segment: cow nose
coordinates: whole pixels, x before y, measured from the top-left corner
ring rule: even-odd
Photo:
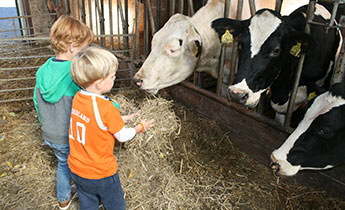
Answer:
[[[241,104],[245,104],[248,98],[248,93],[247,93],[243,91],[239,91],[228,89],[228,96],[231,100]]]
[[[280,166],[278,163],[271,161],[270,166],[274,173],[277,174],[279,172]]]
[[[141,79],[135,78],[134,76],[133,81],[140,87],[141,87],[143,83],[143,80]]]
[[[280,166],[276,159],[272,154],[270,158],[271,159],[270,166],[274,173],[277,174],[279,172]]]

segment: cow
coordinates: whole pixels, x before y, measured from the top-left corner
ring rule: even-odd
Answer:
[[[273,151],[271,155],[272,168],[277,174],[285,176],[292,176],[296,174],[301,170],[310,169],[315,170],[328,169],[341,164],[345,163],[345,82],[334,84],[329,90],[321,94],[312,100],[308,105],[307,111],[303,119],[292,133],[281,146],[279,149]]]
[[[195,71],[202,72],[207,72],[217,79],[218,75],[217,69],[220,53],[221,45],[214,30],[211,27],[211,22],[216,19],[224,16],[224,8],[225,0],[209,0],[206,5],[201,8],[191,17],[180,14],[176,14],[170,17],[170,18],[159,31],[155,33],[152,40],[151,51],[141,67],[134,77],[138,86],[150,93],[155,94],[161,89],[178,83],[186,79]],[[304,2],[307,0],[285,0],[282,6],[282,11],[291,10],[291,5],[296,6],[296,2]],[[256,8],[266,8],[264,7],[274,8],[274,1],[256,0]],[[237,1],[232,0],[229,13],[232,18],[236,17],[236,9]],[[245,18],[250,17],[248,1],[245,1],[242,17]]]
[[[306,102],[308,85],[316,83],[318,85],[327,89],[329,88],[334,62],[339,45],[340,37],[338,30],[333,28],[329,29],[319,25],[311,24],[310,29],[310,35],[304,32],[306,22],[307,4],[297,9],[288,16],[283,16],[269,9],[263,9],[256,12],[256,14],[249,19],[243,21],[224,18],[217,19],[212,22],[212,27],[218,34],[220,39],[227,32],[237,40],[239,44],[239,60],[237,74],[233,83],[228,89],[228,94],[232,100],[251,108],[255,107],[258,103],[262,93],[270,89],[271,101],[272,108],[279,113],[286,113],[291,90],[293,85],[293,81],[300,57],[304,53],[305,58],[302,72],[295,103],[294,110],[301,104]],[[313,21],[320,23],[328,23],[331,16],[327,9],[317,3]]]

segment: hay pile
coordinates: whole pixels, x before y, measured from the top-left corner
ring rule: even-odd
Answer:
[[[182,177],[175,173],[174,169],[168,159],[174,153],[171,139],[172,140],[178,135],[181,128],[180,120],[176,115],[172,109],[172,102],[160,97],[152,99],[147,98],[137,105],[136,101],[127,99],[124,95],[119,94],[113,97],[120,105],[120,110],[122,115],[134,113],[140,109],[141,111],[137,119],[130,126],[134,126],[143,119],[156,119],[155,126],[146,132],[138,134],[133,140],[125,144],[125,148],[115,152],[117,158],[119,163],[119,172],[129,209],[135,209],[139,208],[146,209],[187,209],[194,206],[192,202],[188,201],[191,187]]]
[[[269,168],[258,163],[247,155],[234,148],[227,134],[219,128],[216,123],[192,112],[188,108],[161,97],[152,97],[145,98],[143,92],[136,90],[117,92],[109,96],[119,102],[122,115],[131,114],[141,109],[141,114],[126,126],[132,127],[144,118],[156,120],[156,126],[147,132],[138,134],[133,140],[123,144],[116,142],[114,153],[118,161],[120,177],[127,201],[127,209],[266,209],[345,209],[345,201],[331,196],[324,192],[304,187],[293,182],[293,178],[282,178],[278,184]],[[57,166],[56,158],[49,147],[40,145],[43,141],[39,124],[32,102],[5,105],[0,107],[0,176],[0,209],[38,209],[47,210],[56,209],[55,179]],[[76,199],[72,204],[70,210],[79,210],[79,203]]]

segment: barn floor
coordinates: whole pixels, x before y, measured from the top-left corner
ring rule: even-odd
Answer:
[[[165,206],[161,209],[345,209],[345,201],[328,195],[324,192],[301,186],[295,183],[293,178],[276,178],[268,167],[260,164],[250,157],[234,148],[226,133],[219,128],[217,124],[204,118],[178,103],[174,103],[173,110],[181,121],[181,130],[178,136],[171,138],[172,152],[165,160],[172,169],[172,176],[180,177],[181,181],[176,183],[176,188],[188,187],[190,191],[187,198],[182,197],[179,201],[169,202],[175,205]],[[47,147],[42,145],[41,131],[32,102],[2,104],[0,110],[0,209],[57,209],[55,203],[55,183],[56,163],[52,151]],[[130,199],[136,199],[136,195],[129,195],[127,201],[127,209],[158,209],[149,200],[142,205],[138,205]],[[165,187],[157,180],[156,185],[152,179],[147,187],[150,193],[155,187],[157,191]],[[71,209],[79,209],[77,200],[72,203]],[[157,168],[162,175],[166,177],[165,168]],[[121,181],[125,192],[126,192],[126,181]],[[171,198],[162,198],[161,203],[165,202]],[[144,97],[140,97],[135,100],[143,100]],[[138,95],[145,96],[142,92]],[[192,207],[192,203],[198,204]],[[119,163],[121,168],[121,157]]]

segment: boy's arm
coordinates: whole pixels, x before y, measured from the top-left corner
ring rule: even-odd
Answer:
[[[124,127],[118,132],[114,134],[114,135],[117,140],[121,142],[125,142],[132,139],[138,133],[140,133],[149,129],[154,126],[155,120],[144,120],[138,124],[133,128],[128,128]]]

